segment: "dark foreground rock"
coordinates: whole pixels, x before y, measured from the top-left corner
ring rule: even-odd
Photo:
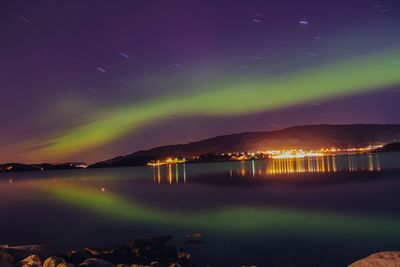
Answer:
[[[39,255],[35,254],[33,254],[20,261],[20,265],[23,267],[37,267],[42,266],[42,263],[40,258]]]
[[[80,267],[115,267],[115,265],[111,264],[112,263],[106,261],[102,259],[96,258],[88,258],[90,259],[86,259],[83,263],[79,264]]]
[[[400,267],[400,251],[389,251],[385,252],[380,252],[372,254],[371,255],[367,257],[357,261],[349,265],[349,267]]]
[[[13,266],[24,267],[70,267],[74,266],[87,267],[145,267],[192,267],[190,262],[191,254],[186,251],[175,248],[167,243],[172,238],[169,236],[161,236],[150,239],[135,239],[122,246],[110,248],[86,248],[59,254],[49,252],[40,246],[11,247],[5,246],[0,246],[0,267],[9,267]]]
[[[53,256],[46,259],[43,264],[43,267],[61,267],[60,265],[66,264],[66,262],[63,258],[55,256]]]

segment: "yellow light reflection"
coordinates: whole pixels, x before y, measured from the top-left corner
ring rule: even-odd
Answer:
[[[301,173],[333,173],[339,171],[372,171],[370,172],[380,171],[380,164],[378,156],[369,155],[367,159],[355,158],[354,156],[350,156],[347,160],[338,161],[336,156],[312,157],[303,157],[305,158],[295,157],[275,158],[267,160],[265,171],[266,175],[286,174]],[[242,168],[240,172],[244,177],[246,173],[246,170]],[[368,169],[364,168],[367,163]]]
[[[174,183],[180,183],[181,180],[180,179],[181,176],[183,178],[183,183],[186,183],[186,165],[184,164],[162,164],[158,165],[151,165],[154,170],[154,178],[153,178],[155,183],[160,184],[163,182],[163,177],[162,173],[165,173],[164,180],[167,184],[171,185]]]

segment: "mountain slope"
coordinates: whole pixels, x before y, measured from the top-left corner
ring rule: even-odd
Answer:
[[[220,136],[186,144],[171,145],[158,147],[152,149],[139,151],[131,154],[96,163],[90,166],[91,168],[102,167],[126,166],[145,165],[149,160],[163,158],[170,156],[190,157],[210,153],[243,152],[241,151],[259,151],[275,149],[283,149],[300,148],[309,150],[327,147],[338,147],[342,148],[355,147],[364,147],[373,144],[385,144],[393,142],[400,141],[400,125],[357,124],[351,125],[316,125],[296,126],[276,131],[260,132],[252,132],[242,133]]]

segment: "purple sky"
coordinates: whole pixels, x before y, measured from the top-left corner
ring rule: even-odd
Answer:
[[[258,1],[173,0],[169,1],[20,1],[2,1],[0,9],[0,82],[2,125],[0,133],[0,146],[7,148],[0,155],[0,162],[19,161],[36,161],[35,157],[25,155],[24,141],[44,138],[80,125],[83,119],[94,118],[104,111],[132,103],[137,104],[148,101],[159,95],[191,94],[204,84],[224,82],[236,77],[256,75],[280,75],[323,64],[398,47],[400,46],[400,2],[396,0],[374,0],[300,1],[296,0]],[[297,104],[263,112],[225,116],[184,115],[172,116],[168,114],[163,118],[141,126],[134,132],[88,151],[66,157],[61,160],[83,160],[91,162],[159,145],[189,142],[216,135],[247,131],[272,130],[294,125],[317,123],[400,123],[400,86],[377,88],[377,91],[327,99],[323,101]],[[51,162],[52,158],[38,158]]]

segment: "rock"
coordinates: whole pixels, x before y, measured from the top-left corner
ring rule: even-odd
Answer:
[[[161,263],[166,263],[173,262],[177,261],[177,252],[175,247],[163,245],[161,244],[154,244],[146,250],[142,250],[140,254],[142,258],[146,258],[151,260],[152,261],[157,261]],[[148,261],[146,262],[137,262],[140,263],[148,263]]]
[[[54,256],[52,257],[50,257],[45,260],[43,264],[43,267],[56,267],[60,264],[62,263],[66,263],[64,259],[60,257]]]
[[[36,254],[33,254],[24,259],[20,262],[22,267],[36,267],[41,266],[41,261],[40,257]]]
[[[150,266],[153,267],[163,267],[163,265],[157,261],[154,261],[150,263]]]
[[[203,239],[203,234],[201,233],[192,233],[194,234],[190,234],[186,235],[187,240],[183,243],[186,245],[195,245],[200,244],[204,242],[202,239]]]
[[[60,263],[55,267],[74,267],[74,265],[70,263]]]
[[[372,254],[371,255],[367,257],[357,261],[349,265],[349,267],[400,267],[400,251],[389,251],[385,252],[380,252]]]
[[[14,263],[15,259],[14,258],[11,254],[6,251],[0,251],[0,263],[6,264],[5,263],[11,264]]]
[[[13,267],[13,265],[9,263],[4,262],[0,262],[0,267]]]
[[[83,250],[91,254],[93,258],[94,257],[97,257],[101,255],[101,252],[98,251],[94,249],[86,248]]]
[[[83,263],[79,264],[79,266],[84,267],[114,267],[116,266],[111,263],[102,259],[96,258],[88,258],[90,259],[86,259]]]
[[[42,251],[45,250],[45,247],[41,245],[27,245],[23,246],[7,246],[8,249],[11,249],[25,251],[30,251],[35,254],[37,254]]]
[[[105,250],[103,251],[103,255],[99,258],[101,258],[114,264],[125,263],[130,262],[128,263],[132,262],[132,259],[135,254],[129,248],[125,247],[122,247],[118,248],[109,250]]]
[[[178,258],[188,260],[191,258],[191,254],[190,254],[186,252],[178,252],[177,254]]]
[[[201,233],[192,233],[194,234],[190,234],[186,235],[186,238],[190,240],[199,240],[203,239],[203,234]]]
[[[170,262],[169,267],[181,267],[181,265],[177,263],[171,263]]]
[[[14,262],[19,262],[28,257],[34,254],[41,256],[47,255],[51,255],[46,247],[45,247],[38,245],[29,245],[25,246],[9,246],[4,250],[14,257]]]
[[[66,261],[74,264],[78,264],[85,261],[87,259],[92,258],[92,256],[88,251],[82,250],[75,250],[65,254],[64,257],[66,260]]]

